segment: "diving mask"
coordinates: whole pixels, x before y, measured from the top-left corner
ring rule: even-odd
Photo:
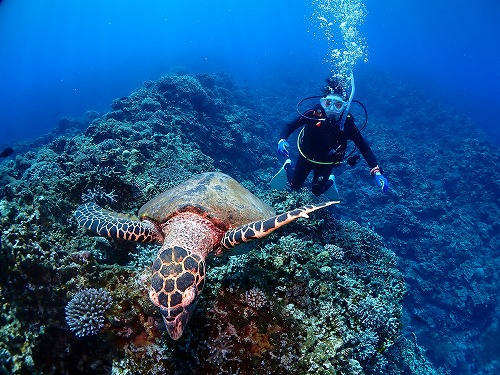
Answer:
[[[342,97],[337,95],[330,94],[320,99],[320,104],[324,109],[328,117],[329,116],[334,115],[338,115],[343,112],[347,105],[347,104]]]

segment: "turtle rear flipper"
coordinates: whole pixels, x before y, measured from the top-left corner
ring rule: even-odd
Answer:
[[[226,232],[221,240],[220,245],[226,249],[230,249],[244,242],[250,241],[254,239],[262,238],[268,235],[277,229],[301,217],[308,218],[308,214],[322,208],[339,203],[339,201],[330,201],[315,205],[311,205],[303,206],[287,212],[272,217],[265,220],[261,220],[246,224],[230,230]]]
[[[146,220],[140,221],[119,213],[104,209],[93,202],[89,202],[79,206],[75,212],[75,216],[79,225],[101,236],[137,242],[160,242],[164,239],[153,223]]]

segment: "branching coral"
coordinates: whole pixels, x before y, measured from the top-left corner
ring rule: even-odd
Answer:
[[[76,336],[83,336],[94,335],[98,333],[104,325],[104,313],[111,305],[112,299],[108,292],[103,289],[88,288],[80,291],[74,295],[65,308],[66,314],[66,321],[71,330],[75,333]]]

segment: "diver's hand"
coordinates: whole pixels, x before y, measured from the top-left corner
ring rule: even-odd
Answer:
[[[383,193],[387,193],[389,189],[389,184],[386,178],[379,172],[375,172],[374,175],[375,180],[377,184],[381,189]]]
[[[289,156],[289,150],[288,152],[289,143],[284,139],[280,139],[278,143],[278,148],[277,150],[279,154],[288,158]]]

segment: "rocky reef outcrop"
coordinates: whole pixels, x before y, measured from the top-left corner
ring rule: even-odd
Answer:
[[[479,304],[488,315],[493,313],[474,288],[488,292],[494,267],[471,257],[467,246],[452,237],[448,229],[463,221],[475,227],[471,245],[482,244],[496,226],[488,221],[493,206],[481,206],[485,224],[472,223],[466,214],[456,209],[463,192],[452,183],[453,169],[436,170],[432,178],[424,178],[424,165],[429,169],[433,161],[423,160],[416,150],[402,150],[400,140],[381,119],[374,145],[387,168],[395,191],[391,196],[381,197],[375,187],[353,183],[370,179],[359,167],[340,183],[346,207],[316,214],[311,220],[297,222],[247,249],[245,254],[217,257],[208,262],[207,287],[183,336],[177,343],[169,340],[158,312],[148,299],[145,282],[156,246],[131,244],[95,237],[78,228],[72,214],[81,201],[92,200],[120,212],[135,214],[141,205],[160,192],[183,181],[195,173],[218,170],[233,176],[279,212],[312,202],[315,198],[305,189],[298,192],[272,191],[267,184],[278,164],[272,139],[277,134],[267,104],[261,104],[224,74],[170,75],[144,84],[128,96],[113,101],[110,112],[97,116],[93,113],[83,121],[67,121],[41,142],[25,142],[22,153],[1,163],[0,214],[1,246],[0,259],[0,362],[4,373],[81,374],[192,373],[223,374],[436,374],[414,335],[404,335],[402,302],[406,287],[394,248],[409,271],[410,288],[409,316],[414,322],[419,298],[439,296],[428,288],[446,273],[433,275],[430,269],[460,246],[462,273],[445,277],[471,280],[455,302],[472,309]],[[87,288],[101,288],[112,297],[111,308],[104,310],[104,325],[97,335],[76,337],[65,322],[65,307],[75,294]],[[474,162],[490,152],[486,143],[472,139],[461,145]],[[421,309],[422,332],[439,322],[428,305]],[[440,239],[449,239],[449,252],[439,253]],[[436,214],[446,227],[437,227]],[[472,317],[452,320],[463,324]],[[372,206],[382,213],[371,215]],[[467,264],[475,265],[470,275]],[[437,198],[433,205],[428,196]]]

